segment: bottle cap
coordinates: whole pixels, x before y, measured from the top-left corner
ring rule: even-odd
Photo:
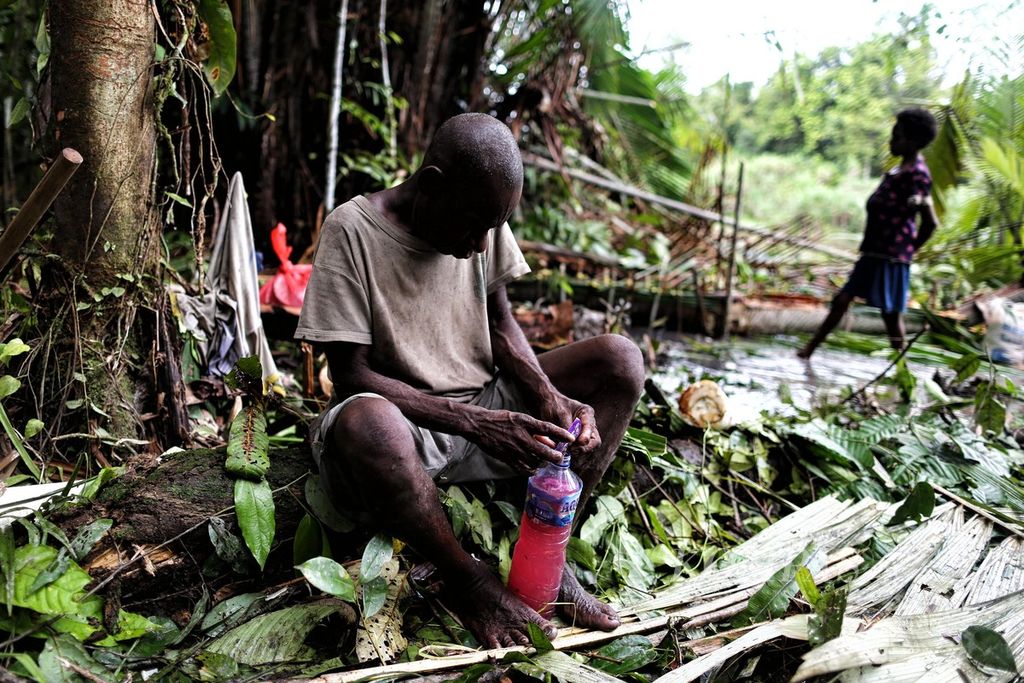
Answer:
[[[567,450],[568,442],[559,442],[556,446],[556,450],[563,455],[562,461],[559,466],[563,468],[569,468],[571,457]],[[572,434],[574,438],[579,436],[582,426],[581,419],[575,418],[567,430]]]

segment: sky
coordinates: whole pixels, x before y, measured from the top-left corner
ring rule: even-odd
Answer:
[[[687,88],[694,93],[728,73],[733,82],[753,81],[756,87],[764,84],[780,64],[780,51],[764,37],[771,30],[788,58],[795,52],[813,57],[828,46],[850,46],[869,38],[874,32],[888,32],[897,28],[899,13],[918,14],[924,0],[628,0],[631,52],[642,55],[639,62],[647,69],[656,69],[672,58],[687,76]],[[940,16],[931,23],[938,64],[947,85],[960,81],[965,69],[981,65],[992,71],[999,62],[991,53],[992,46],[1014,42],[1024,31],[1024,0],[933,0],[929,3]],[[1017,50],[1015,69],[1020,70],[1021,51]],[[941,36],[933,33],[943,24],[947,25]]]

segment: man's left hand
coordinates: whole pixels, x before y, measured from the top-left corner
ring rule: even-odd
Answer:
[[[570,446],[570,451],[575,454],[588,454],[600,447],[601,439],[597,426],[593,407],[565,396],[558,392],[541,407],[541,418],[558,425],[568,428],[573,419],[578,418],[581,422],[581,430],[579,435]]]

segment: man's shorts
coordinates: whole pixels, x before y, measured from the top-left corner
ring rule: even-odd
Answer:
[[[440,485],[452,483],[518,477],[517,472],[503,462],[485,453],[475,444],[462,437],[422,428],[406,418],[406,423],[414,440],[420,460],[428,474]],[[510,382],[505,380],[499,373],[468,403],[489,409],[526,412],[526,404],[517,388]],[[357,393],[325,411],[311,426],[310,437],[313,457],[322,473],[325,469],[319,465],[322,457],[331,457],[330,453],[324,453],[325,441],[339,415],[354,401],[363,397],[385,398],[376,393]],[[326,488],[337,496],[345,489],[351,489],[351,482],[329,482]]]

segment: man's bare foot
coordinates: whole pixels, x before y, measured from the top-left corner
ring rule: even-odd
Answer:
[[[563,618],[572,626],[610,631],[618,627],[621,623],[616,611],[610,606],[598,600],[584,589],[573,574],[570,568],[566,567],[563,571],[559,599],[559,611]]]
[[[443,599],[459,617],[465,627],[471,631],[481,645],[488,648],[495,648],[530,644],[527,628],[528,621],[537,624],[549,638],[554,638],[557,633],[557,628],[507,590],[485,565],[479,563],[470,576],[458,581],[447,580]]]
[[[808,359],[815,352],[815,348],[809,345],[800,349],[796,354],[798,358],[804,359]]]

